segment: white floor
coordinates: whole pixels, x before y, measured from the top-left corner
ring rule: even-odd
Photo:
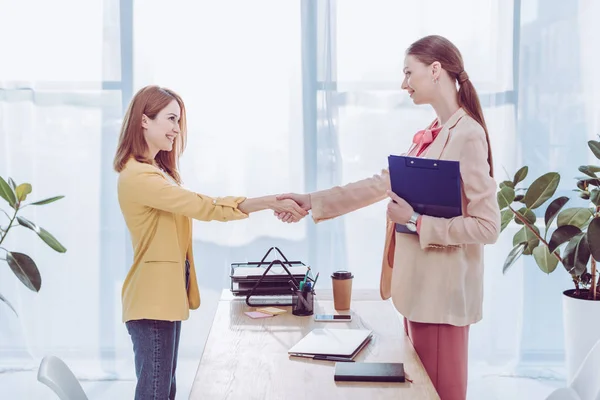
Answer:
[[[500,369],[495,369],[485,366],[471,365],[468,400],[528,400],[545,399],[550,392],[556,388],[564,385],[560,371],[556,372],[545,373],[546,379],[536,379],[516,376],[507,373]],[[36,381],[36,371],[23,371],[0,373],[1,399],[31,400],[57,400],[56,396],[45,386]],[[109,400],[132,399],[135,383],[132,379],[128,381],[83,381],[82,384],[90,400]],[[178,392],[177,399],[188,399],[197,366],[197,360],[181,359],[178,368]]]

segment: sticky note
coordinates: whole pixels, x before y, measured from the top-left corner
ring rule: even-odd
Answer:
[[[276,315],[282,314],[287,312],[286,310],[274,307],[263,307],[265,308],[261,308],[257,309],[258,312],[267,313],[267,314]]]
[[[250,311],[252,312],[245,312],[245,314],[254,319],[259,318],[266,318],[273,317],[273,315],[255,311]]]

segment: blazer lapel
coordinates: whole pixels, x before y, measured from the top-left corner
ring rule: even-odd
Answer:
[[[459,108],[450,118],[446,123],[434,141],[430,145],[423,155],[424,158],[434,159],[438,159],[440,158],[447,143],[449,138],[450,131],[466,113],[463,108]]]

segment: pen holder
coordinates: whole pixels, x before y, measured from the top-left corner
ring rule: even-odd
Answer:
[[[308,291],[294,290],[292,297],[292,314],[298,316],[306,316],[313,315],[314,305],[314,291]]]

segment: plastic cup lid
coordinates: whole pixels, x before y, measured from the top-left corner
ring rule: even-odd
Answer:
[[[336,271],[330,276],[334,279],[351,279],[353,278],[353,274],[351,272],[347,271]]]

